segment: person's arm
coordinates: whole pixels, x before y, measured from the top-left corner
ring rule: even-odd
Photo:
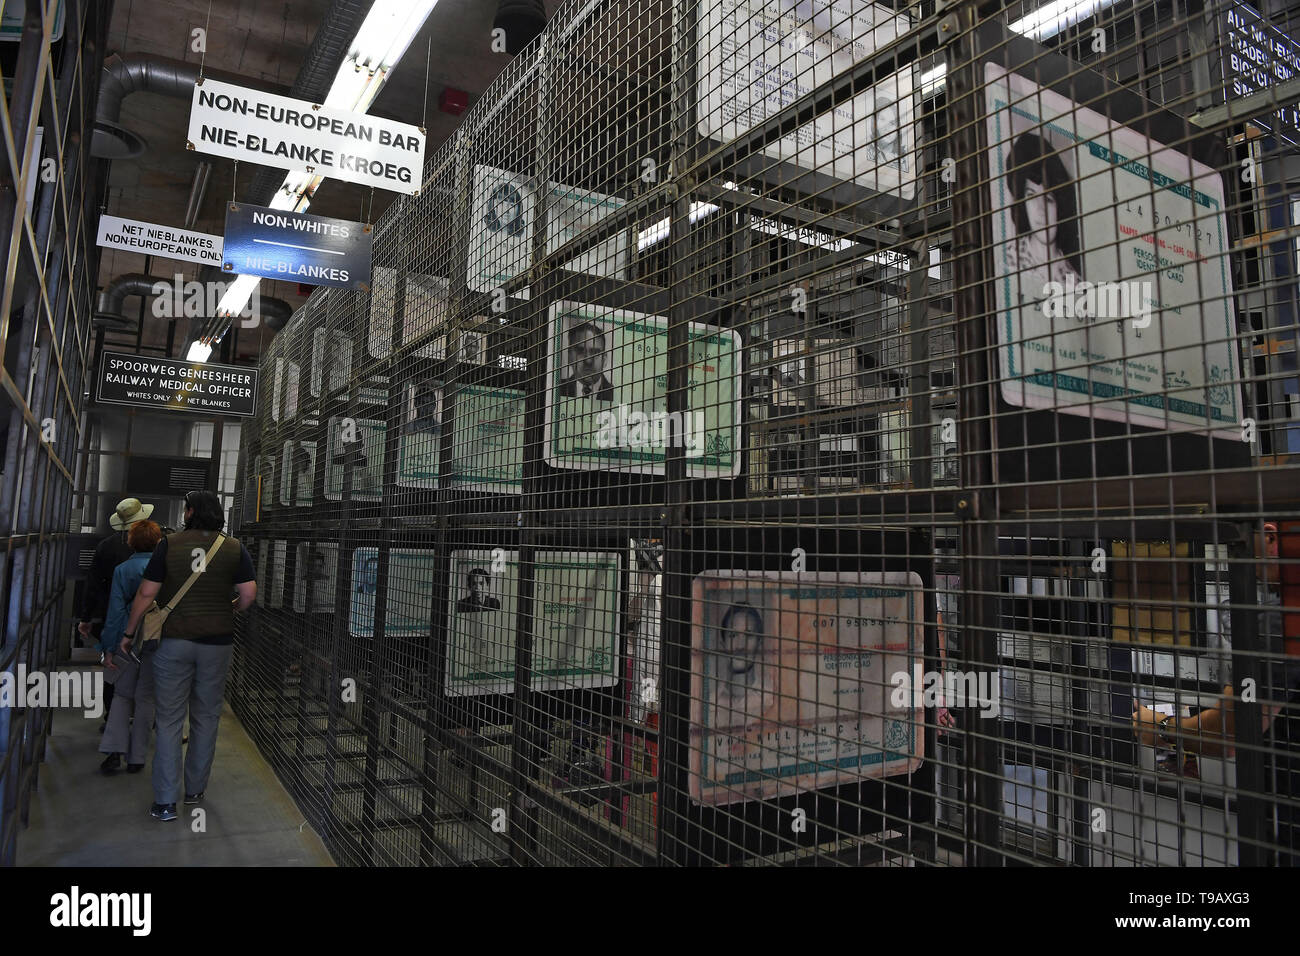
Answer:
[[[1179,718],[1167,717],[1135,701],[1133,720],[1135,734],[1141,743],[1153,747],[1158,746],[1162,739],[1170,746],[1179,743],[1186,752],[1212,756],[1222,756],[1235,738],[1235,713],[1232,685],[1223,687],[1223,702],[1218,708],[1208,708],[1187,717]],[[1264,714],[1265,728],[1271,714]]]
[[[257,586],[255,581],[235,583],[235,589],[237,593],[237,597],[235,603],[236,610],[241,611],[245,610],[252,605],[255,599]]]
[[[129,636],[134,635],[144,614],[155,599],[161,588],[161,583],[142,579],[134,599],[124,634],[123,645],[129,640]]]
[[[127,575],[125,565],[114,572],[111,594],[103,628],[98,646],[105,655],[105,664],[113,668],[112,654],[122,639],[127,618],[127,606],[129,599],[127,591]]]
[[[240,547],[240,561],[233,581],[237,596],[234,603],[236,611],[246,610],[255,600],[257,588],[255,580],[255,574],[250,554],[241,542]]]
[[[126,651],[130,640],[135,633],[145,612],[157,596],[166,577],[167,538],[163,538],[156,547],[144,571],[132,605],[122,641],[122,650]]]

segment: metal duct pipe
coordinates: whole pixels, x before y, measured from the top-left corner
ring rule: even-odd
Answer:
[[[133,158],[142,154],[148,144],[141,136],[119,125],[122,104],[126,97],[136,92],[146,92],[189,100],[198,77],[198,64],[151,55],[131,53],[124,56],[115,54],[105,59],[102,69],[99,94],[96,104],[95,132],[92,142],[92,155],[100,158],[113,159]],[[208,69],[205,76],[242,86],[249,86],[249,77]],[[269,86],[259,80],[256,85],[263,87]]]
[[[97,324],[115,328],[134,328],[134,321],[123,314],[124,300],[129,296],[153,297],[156,293],[155,289],[161,285],[170,293],[172,289],[172,279],[138,274],[127,274],[116,279],[98,295],[94,318]],[[292,306],[283,300],[273,297],[259,296],[257,301],[260,317],[274,330],[281,329],[294,312]]]
[[[141,274],[127,274],[116,279],[98,295],[94,316],[94,323],[112,328],[123,328],[134,327],[134,321],[123,314],[124,299],[132,295],[147,297],[152,296],[155,283],[167,281]]]
[[[129,54],[125,57],[115,54],[104,60],[97,104],[92,152],[93,156],[110,159],[134,158],[142,154],[147,144],[143,138],[119,125],[122,102],[129,94],[145,91],[178,98],[190,97],[198,75],[198,65],[164,58],[140,54]]]
[[[504,29],[507,51],[511,56],[517,55],[543,31],[546,23],[546,13],[543,0],[501,0],[492,27]]]

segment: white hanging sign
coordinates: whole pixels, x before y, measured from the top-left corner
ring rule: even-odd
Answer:
[[[188,148],[226,158],[297,171],[412,195],[420,192],[426,136],[415,126],[232,85],[208,78],[194,86],[188,134]]]
[[[201,264],[221,266],[224,240],[221,236],[101,214],[97,240],[99,246],[144,255],[196,262]]]

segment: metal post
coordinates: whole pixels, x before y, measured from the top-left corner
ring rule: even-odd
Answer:
[[[961,291],[954,297],[957,326],[959,387],[958,398],[962,490],[958,502],[958,515],[962,520],[962,586],[970,598],[963,614],[963,664],[974,670],[992,672],[997,668],[998,508],[993,459],[992,394],[995,387],[988,343],[988,309],[985,297],[985,276],[992,274],[986,261],[990,247],[986,192],[981,185],[988,181],[979,103],[981,84],[978,42],[973,29],[979,21],[977,3],[967,2],[942,20],[940,28],[947,41],[949,126],[957,176],[953,200],[955,288]],[[967,804],[966,825],[967,864],[996,866],[1000,861],[1002,792],[1001,747],[997,722],[981,721],[973,708],[964,709]]]
[[[931,407],[930,394],[931,390],[929,353],[930,337],[928,299],[929,246],[925,241],[919,241],[912,250],[908,280],[908,311],[910,330],[910,382],[911,408],[909,441],[911,459],[910,478],[914,488],[927,488],[931,486],[933,472]]]
[[[665,544],[660,669],[660,733],[656,851],[660,866],[680,862],[689,848],[684,842],[689,811],[685,773],[689,751],[688,730],[691,598],[690,547],[687,510],[689,495],[684,447],[675,442],[666,450],[664,483],[666,507],[662,517]],[[671,182],[667,193],[672,200],[669,227],[669,307],[667,337],[667,404],[669,417],[680,419],[687,409],[688,367],[690,363],[689,324],[691,315],[690,204],[694,183],[684,175],[691,163],[695,89],[694,75],[696,4],[687,0],[674,0],[673,15]]]
[[[1254,527],[1245,524],[1242,529],[1242,540],[1229,545],[1229,601],[1232,635],[1232,664],[1236,753],[1238,860],[1240,866],[1266,866],[1271,835],[1264,761],[1261,697],[1272,698],[1272,690],[1265,679],[1263,654],[1267,651],[1260,634],[1254,547]],[[1243,693],[1250,686],[1257,689],[1254,695]]]
[[[510,832],[510,857],[517,866],[536,859],[539,822],[535,803],[528,793],[529,782],[538,775],[542,711],[531,688],[534,650],[535,564],[538,517],[547,507],[535,492],[540,486],[543,445],[540,421],[545,389],[529,403],[524,460],[523,509],[519,519],[519,586],[516,620],[516,651],[514,692],[511,699],[512,738]],[[554,298],[551,270],[545,267],[551,174],[550,158],[554,124],[551,86],[553,63],[550,34],[543,34],[537,49],[538,63],[535,180],[539,185],[535,199],[534,228],[531,253],[530,286],[536,307],[532,313],[528,355],[530,368],[544,368],[548,343],[548,305]]]

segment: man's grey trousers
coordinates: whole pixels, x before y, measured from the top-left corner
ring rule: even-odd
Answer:
[[[189,740],[184,762],[184,794],[196,794],[206,790],[214,756],[226,681],[233,649],[231,645],[206,645],[178,639],[162,639],[154,659],[157,736],[152,775],[155,802],[162,804],[175,804],[181,801],[181,745],[187,705],[189,709]]]

